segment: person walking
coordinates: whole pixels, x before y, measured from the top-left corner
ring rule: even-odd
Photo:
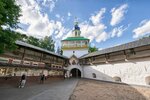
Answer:
[[[40,82],[41,83],[43,84],[45,79],[45,75],[43,75],[45,74],[41,75]]]
[[[26,75],[24,73],[21,77],[19,88],[24,88],[24,87],[26,83]]]

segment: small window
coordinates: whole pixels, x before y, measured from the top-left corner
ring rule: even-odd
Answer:
[[[121,82],[121,78],[117,76],[114,76],[113,78],[115,82]]]
[[[146,77],[145,78],[146,85],[150,85],[150,76],[148,76]]]
[[[93,78],[96,78],[96,74],[94,73],[92,73]]]
[[[75,36],[77,36],[77,31],[75,31]]]

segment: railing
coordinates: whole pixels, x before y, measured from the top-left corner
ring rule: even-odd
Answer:
[[[21,60],[9,58],[0,57],[0,63],[12,64],[19,65],[23,65],[32,66],[45,67],[45,63],[41,62],[35,62],[31,61]]]
[[[86,45],[82,46],[63,46],[62,49],[75,49],[84,48],[88,48],[88,46]]]

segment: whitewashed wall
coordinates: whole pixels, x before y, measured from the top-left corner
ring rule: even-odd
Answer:
[[[73,51],[75,51],[74,55],[78,58],[82,56],[83,55],[87,54],[88,53],[88,49],[81,49],[77,50],[63,50],[63,55],[69,58],[73,55]]]
[[[87,78],[91,78],[100,80],[113,81],[112,77],[117,76],[119,76],[121,78],[122,82],[132,84],[146,85],[145,78],[146,76],[150,76],[150,58],[141,58],[143,59],[138,59],[125,62],[122,62],[118,63],[120,62],[113,64],[106,64],[100,65],[94,66],[96,65],[87,66],[83,66],[83,77]],[[92,73],[95,73],[97,77],[95,78],[93,78]]]

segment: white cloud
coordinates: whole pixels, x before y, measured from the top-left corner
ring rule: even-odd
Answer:
[[[105,30],[107,27],[102,23],[101,22],[101,21],[103,17],[103,13],[104,14],[106,10],[107,9],[103,8],[97,13],[92,15],[89,19],[90,22],[91,20],[92,24],[92,25],[90,24],[86,21],[83,22],[79,25],[81,29],[81,36],[83,36],[91,40],[89,41],[91,42],[95,39],[96,42],[101,42],[106,40],[107,38],[108,40],[108,35],[105,31]],[[64,36],[63,39],[71,35],[72,34],[72,30],[71,30],[67,33],[68,34]]]
[[[57,28],[56,32],[57,30],[55,37],[56,39],[60,38],[58,39],[62,38],[63,34],[68,32],[68,29],[67,29],[62,26],[62,23],[57,21],[56,24],[56,30]]]
[[[26,31],[23,30],[19,28],[20,29],[16,29],[15,31],[20,33],[23,34],[27,34]]]
[[[137,38],[143,36],[147,34],[150,34],[150,19],[149,21],[147,20],[148,21],[145,20],[141,22],[140,25],[142,25],[138,27],[133,30],[134,33],[133,38]]]
[[[91,43],[90,45],[91,47],[95,47],[95,43]]]
[[[43,38],[43,37],[52,35],[57,29],[60,32],[57,34],[57,38],[60,38],[62,35],[65,29],[62,25],[62,23],[58,21],[50,20],[47,14],[45,13],[41,13],[41,8],[38,3],[34,0],[17,0],[17,4],[21,5],[22,12],[22,16],[20,18],[20,22],[23,24],[28,25],[27,29],[26,30],[26,34],[34,36],[34,37]],[[48,1],[49,0],[42,1],[45,3],[48,2]],[[58,14],[57,18],[59,16]],[[50,0],[49,1],[50,2]]]
[[[105,31],[105,30],[107,27],[101,22],[103,17],[104,12],[105,14],[106,8],[102,8],[101,10],[100,8],[100,11],[94,15],[92,15],[89,19],[92,23],[93,25],[88,24],[87,22],[81,23],[81,35],[85,37],[90,39],[91,42],[95,39],[96,42],[100,42],[105,41],[108,37],[108,35]]]
[[[100,11],[94,15],[92,15],[89,19],[92,23],[94,25],[90,25],[86,22],[81,24],[81,33],[82,31],[81,35],[86,37],[90,39],[90,41],[93,41],[95,38],[95,41],[99,43],[99,42],[106,41],[106,38],[107,40],[109,36],[105,31],[106,27],[107,28],[102,22],[104,12],[105,14],[106,8],[102,8],[101,10],[100,8]]]
[[[66,38],[71,36],[72,34],[72,30],[68,30],[67,34],[65,34],[62,38],[62,39],[66,39]]]
[[[122,26],[124,25],[117,27],[113,29],[110,33],[110,34],[112,38],[116,36],[118,37],[122,36],[123,32],[127,29],[127,27],[125,28]]]
[[[105,41],[109,38],[109,36],[105,31],[103,32],[97,36],[96,41],[96,42],[100,42]]]
[[[101,35],[105,33],[102,33],[106,31],[105,30],[107,27],[103,24],[102,23],[94,26],[95,25],[88,25],[87,23],[83,23],[79,26],[81,26],[81,35],[85,37],[90,39],[90,41],[94,41],[92,40],[96,39],[96,42],[100,42],[104,40],[100,37],[105,35]]]
[[[102,50],[104,48],[98,48],[98,50]]]
[[[126,10],[128,6],[127,4],[124,4],[122,5],[118,8],[113,8],[111,11],[112,18],[110,24],[110,25],[115,26],[115,25],[120,23],[124,18],[124,14],[128,11]]]
[[[60,15],[58,14],[54,15],[58,18],[60,18]]]
[[[57,0],[43,0],[42,5],[45,7],[49,8],[49,9],[51,13],[55,7],[55,2],[56,4]]]
[[[102,8],[96,15],[92,15],[90,18],[91,22],[92,20],[93,25],[98,25],[101,21],[103,17],[104,12],[105,14],[106,8]]]
[[[72,16],[72,15],[69,11],[67,15],[68,15],[68,17]]]

